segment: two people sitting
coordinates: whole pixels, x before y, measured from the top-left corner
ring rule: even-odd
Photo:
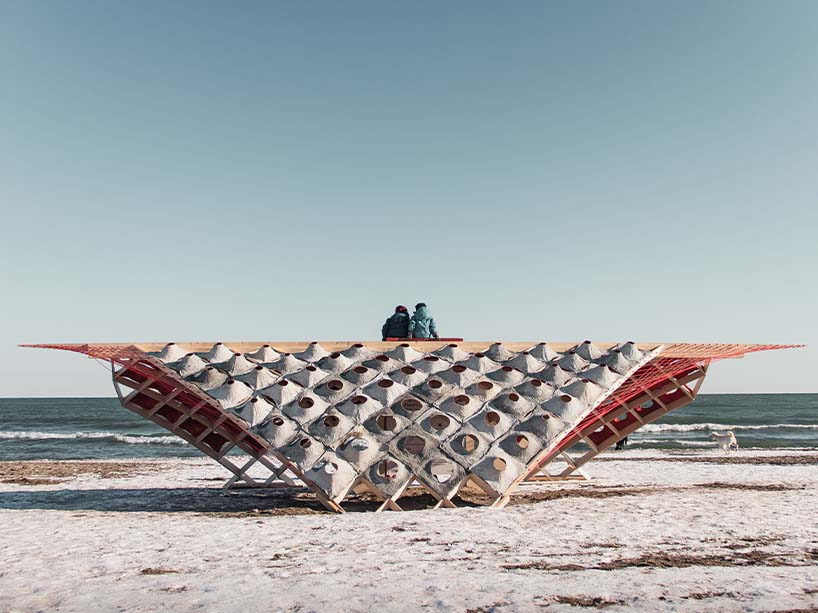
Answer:
[[[396,307],[394,314],[387,319],[382,328],[382,340],[389,338],[427,339],[432,338],[437,339],[438,335],[435,323],[425,303],[415,304],[415,310],[410,318],[407,307],[401,305]]]

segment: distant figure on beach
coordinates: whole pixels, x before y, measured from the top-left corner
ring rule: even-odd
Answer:
[[[407,307],[399,304],[395,309],[394,314],[387,319],[382,328],[382,340],[389,338],[408,338],[409,334],[409,323],[410,319]]]
[[[737,451],[739,447],[733,431],[726,431],[724,432],[714,432],[710,434],[711,439],[715,440],[724,453],[728,455],[730,451]]]
[[[616,442],[615,446],[615,450],[624,450],[625,446],[626,446],[628,441],[628,437],[626,436]]]
[[[409,323],[408,334],[408,338],[426,339],[431,338],[438,339],[438,334],[434,320],[429,312],[426,304],[422,302],[415,305],[415,311],[412,316]]]

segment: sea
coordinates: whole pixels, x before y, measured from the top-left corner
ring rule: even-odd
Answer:
[[[25,460],[109,459],[171,457],[199,457],[201,452],[167,431],[121,407],[115,398],[0,398],[0,461]],[[733,430],[741,448],[818,448],[818,394],[709,395],[701,394],[692,404],[671,413],[655,423],[644,426],[629,437],[629,449],[685,449],[715,447],[709,436],[714,431]]]

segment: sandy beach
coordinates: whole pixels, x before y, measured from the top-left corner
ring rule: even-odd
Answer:
[[[479,508],[377,514],[356,512],[333,516],[309,500],[292,500],[279,491],[223,491],[221,468],[206,460],[87,462],[10,462],[0,464],[0,609],[11,611],[60,610],[214,610],[339,611],[399,610],[486,611],[574,610],[585,607],[688,611],[806,611],[818,609],[818,451],[745,451],[726,457],[710,449],[693,453],[633,451],[607,455],[589,467],[593,481],[531,484],[504,511]]]

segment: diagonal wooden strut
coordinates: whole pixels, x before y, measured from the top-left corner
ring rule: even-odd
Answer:
[[[618,409],[610,410],[583,428],[576,443],[585,442],[589,444],[589,450],[579,457],[567,462],[568,466],[556,475],[548,473],[530,476],[528,481],[541,481],[567,478],[597,456],[620,440],[645,425],[654,422],[670,412],[687,405],[694,401],[707,373],[708,364],[706,363],[679,378],[671,376],[661,384],[650,387],[638,384],[642,392],[626,402],[619,403]],[[561,455],[565,460],[565,451]]]
[[[224,411],[210,399],[161,364],[156,364],[145,358],[120,357],[111,361],[112,379],[119,399],[123,407],[151,421],[175,434],[213,459],[233,474],[224,486],[231,489],[241,482],[247,487],[299,487],[297,482],[284,473],[290,472],[299,480],[304,476],[287,460],[269,448],[267,443],[250,432],[245,422]],[[257,481],[247,473],[256,463],[266,468],[270,474],[262,481]],[[242,465],[236,463],[227,455],[235,447],[251,456]],[[314,491],[318,499],[332,511],[343,512],[339,504],[329,499],[319,491]],[[123,386],[131,390],[127,395],[122,391]]]

